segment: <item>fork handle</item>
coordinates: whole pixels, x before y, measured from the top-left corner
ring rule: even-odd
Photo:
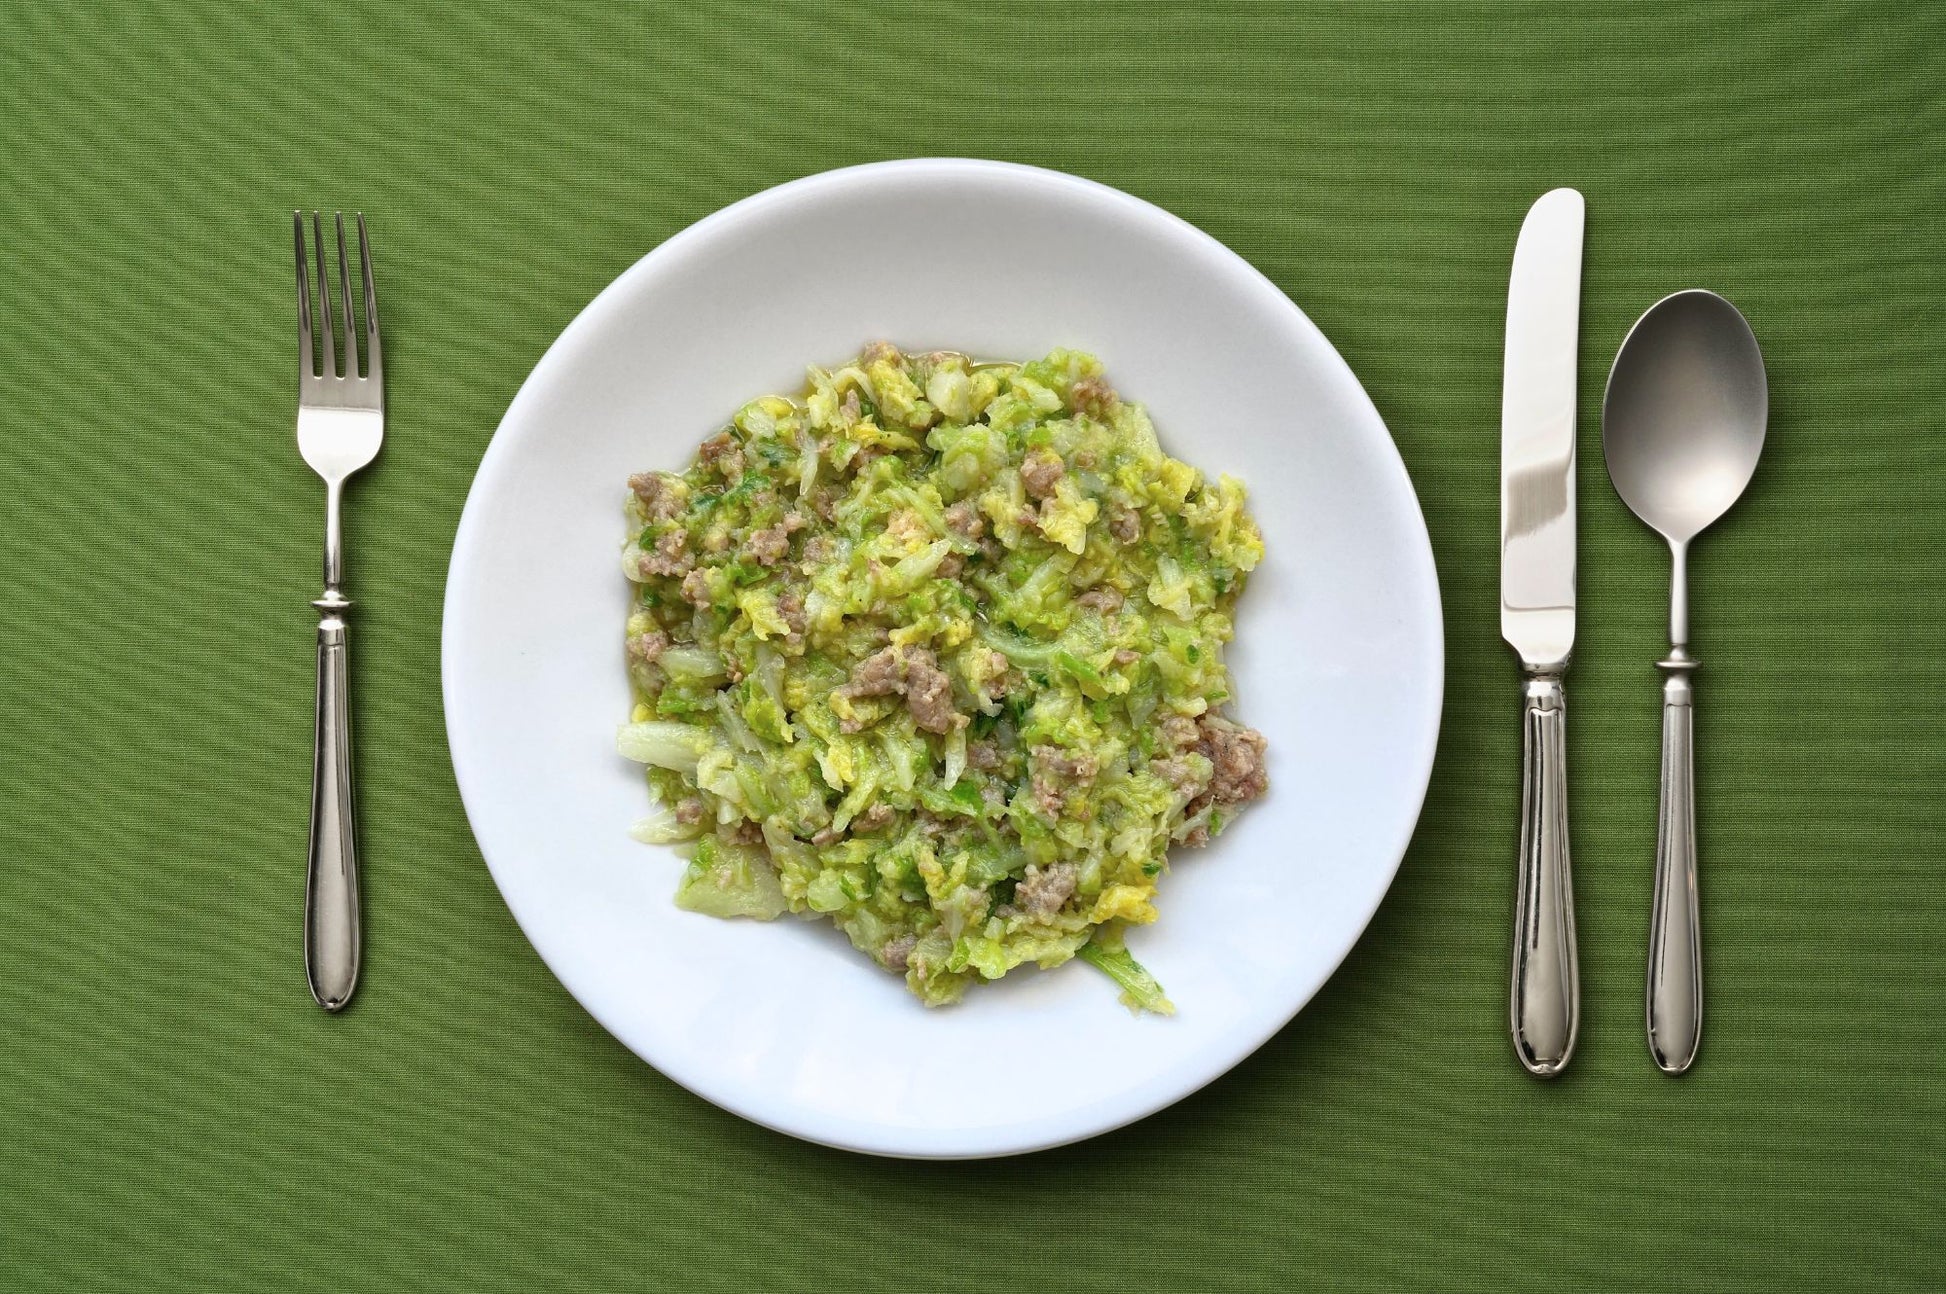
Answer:
[[[338,1012],[348,1003],[356,984],[360,961],[360,925],[347,663],[347,624],[343,614],[352,604],[333,588],[313,604],[323,613],[318,626],[314,764],[305,911],[305,948],[307,976],[313,997],[326,1012]]]

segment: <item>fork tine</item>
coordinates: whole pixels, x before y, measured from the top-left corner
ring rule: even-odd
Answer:
[[[334,337],[335,330],[330,293],[330,277],[326,264],[326,246],[322,231],[321,214],[313,211],[313,231],[316,247],[319,305],[319,320],[322,332],[323,374],[326,378],[336,377],[338,373]]]
[[[369,240],[362,211],[355,214],[361,255],[366,327],[366,373],[369,380],[381,381],[381,360],[380,335]]]
[[[358,377],[358,353],[355,339],[356,319],[342,213],[338,211],[335,215],[342,310],[344,317],[344,341],[345,377],[352,380]]]
[[[315,377],[316,369],[312,327],[311,300],[307,269],[307,252],[301,211],[294,210],[294,234],[301,377]]]

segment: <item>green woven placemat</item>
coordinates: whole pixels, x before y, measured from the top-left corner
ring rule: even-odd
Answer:
[[[1929,4],[1072,4],[450,5],[394,0],[324,5],[11,3],[0,16],[0,714],[0,1289],[29,1290],[945,1289],[1920,1288],[1939,1279],[1946,1152],[1942,623],[1946,7]],[[742,1123],[674,1087],[605,1035],[550,977],[515,928],[474,851],[449,773],[438,701],[438,615],[448,546],[472,470],[521,378],[580,306],[640,253],[724,203],[805,172],[919,153],[985,155],[1073,170],[1155,201],[1212,231],[1282,285],[1339,345],[1391,425],[1421,496],[1444,580],[1449,651],[1446,723],[1424,819],[1395,889],[1347,966],[1289,1030],[1211,1089],[1127,1131],[1025,1160],[961,1166],[885,1163],[805,1146]],[[1517,763],[1516,684],[1494,617],[1499,356],[1509,253],[1524,206],[1561,182],[1589,198],[1583,353],[1582,611],[1571,756],[1585,1029],[1571,1074],[1544,1086],[1516,1070],[1504,1026]],[[1614,343],[1651,299],[1691,284],[1721,289],[1749,314],[1771,365],[1771,442],[1750,496],[1694,553],[1708,1027],[1697,1070],[1675,1082],[1652,1070],[1640,1035],[1666,562],[1603,479],[1595,408]],[[288,211],[312,203],[369,211],[380,258],[392,416],[385,453],[350,500],[369,955],[355,1008],[327,1019],[306,998],[298,953],[319,491],[293,451]]]

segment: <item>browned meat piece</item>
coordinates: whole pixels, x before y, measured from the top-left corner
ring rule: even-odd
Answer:
[[[762,829],[759,823],[746,819],[741,821],[732,829],[731,836],[734,843],[748,846],[763,843]]]
[[[1095,756],[1088,754],[1071,755],[1059,747],[1045,745],[1033,747],[1031,753],[1038,763],[1059,777],[1081,781],[1091,780],[1099,771],[1099,763]]]
[[[940,562],[936,569],[936,574],[939,578],[948,579],[957,579],[964,571],[965,560],[962,554],[950,552]]]
[[[1070,792],[1092,781],[1100,768],[1097,758],[1089,754],[1071,755],[1059,747],[1048,745],[1034,746],[1030,752],[1033,758],[1032,791],[1038,808],[1049,817],[1059,817]]]
[[[630,638],[627,643],[628,656],[646,663],[654,663],[669,646],[667,634],[659,630],[651,630]]]
[[[985,533],[985,521],[975,505],[969,500],[962,500],[946,508],[944,518],[947,527],[960,536],[973,540],[979,540]]]
[[[629,476],[628,487],[642,503],[645,515],[652,521],[667,521],[680,514],[686,506],[682,491],[676,487],[674,477],[662,472],[646,472]]]
[[[851,698],[867,698],[894,694],[903,690],[900,648],[887,647],[864,659],[854,668],[850,679],[839,691]]]
[[[802,515],[794,512],[787,514],[776,523],[753,533],[746,542],[742,555],[763,566],[773,566],[788,552],[789,536],[807,524]]]
[[[1021,911],[1031,916],[1046,918],[1058,912],[1073,894],[1078,880],[1078,866],[1072,862],[1062,861],[1053,864],[1044,869],[1030,864],[1026,874],[1016,887],[1014,905]]]
[[[1262,795],[1267,788],[1267,776],[1263,767],[1266,741],[1261,733],[1217,716],[1206,715],[1201,724],[1197,749],[1211,760],[1213,770],[1208,792],[1216,804],[1227,805],[1242,803]]]
[[[1094,447],[1085,447],[1076,451],[1073,457],[1073,465],[1077,471],[1090,472],[1097,470],[1100,465],[1100,455]]]
[[[1171,713],[1161,721],[1160,730],[1166,744],[1172,748],[1181,749],[1193,746],[1199,739],[1199,729],[1195,720],[1187,716]]]
[[[705,807],[700,797],[690,796],[679,801],[675,806],[674,815],[678,823],[685,826],[697,825],[704,819]]]
[[[1109,529],[1112,536],[1121,543],[1133,543],[1141,537],[1141,516],[1134,508],[1118,507],[1111,512],[1109,520]]]
[[[1123,648],[1115,650],[1112,660],[1116,666],[1125,667],[1135,663],[1142,658],[1140,653],[1130,649]]]
[[[848,428],[854,425],[860,418],[862,409],[860,393],[855,386],[848,390],[838,409],[839,420],[841,425]]]
[[[1192,795],[1200,793],[1206,785],[1206,780],[1189,759],[1181,755],[1174,755],[1155,760],[1150,764],[1151,771],[1170,785],[1179,793]]]
[[[867,367],[882,360],[898,361],[902,358],[897,348],[887,341],[874,341],[866,346],[861,353],[859,361],[861,366]]]
[[[895,812],[890,805],[881,802],[873,804],[851,822],[850,829],[855,834],[868,833],[876,831],[889,824],[895,816]]]
[[[947,733],[964,720],[953,710],[950,679],[938,666],[930,651],[919,649],[907,651],[907,700],[908,708],[918,726],[934,733]]]
[[[791,647],[802,647],[808,621],[802,597],[795,591],[787,591],[778,597],[777,608],[780,616],[785,622],[789,631],[784,642]]]
[[[967,749],[967,765],[977,770],[990,770],[999,766],[1000,758],[997,744],[989,739],[969,743]]]
[[[828,535],[818,534],[808,538],[802,550],[802,563],[806,565],[821,564],[830,559],[835,549],[835,543]]]
[[[1125,601],[1125,596],[1120,590],[1110,585],[1097,585],[1089,589],[1076,598],[1077,604],[1088,607],[1105,616],[1113,614],[1121,609]]]
[[[637,564],[637,573],[645,578],[653,576],[682,577],[694,568],[694,557],[686,552],[688,537],[685,531],[673,530],[657,539],[654,550],[644,552]]]
[[[917,937],[910,933],[888,940],[881,950],[881,959],[886,968],[893,971],[902,972],[907,969],[909,956],[917,944]]]
[[[698,459],[704,465],[711,468],[729,484],[734,485],[742,478],[745,464],[743,452],[731,431],[725,430],[705,441],[698,449]]]
[[[710,605],[711,597],[707,570],[697,569],[691,571],[684,577],[681,587],[682,596],[695,606],[704,607]]]
[[[1081,379],[1074,384],[1070,392],[1069,403],[1073,409],[1089,413],[1099,417],[1111,411],[1120,399],[1117,394],[1103,378],[1096,376]]]
[[[889,646],[864,659],[854,669],[850,681],[838,690],[849,699],[903,694],[915,722],[928,731],[945,734],[966,721],[952,707],[950,678],[938,667],[936,659],[929,649]],[[841,724],[846,731],[857,731],[856,723]]]
[[[1026,456],[1019,470],[1022,483],[1028,496],[1036,500],[1046,500],[1054,495],[1057,482],[1065,475],[1065,465],[1059,456],[1045,449],[1035,449]]]

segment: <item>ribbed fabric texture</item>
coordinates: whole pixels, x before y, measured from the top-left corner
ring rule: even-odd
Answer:
[[[1946,878],[1943,874],[1946,337],[1946,6],[1927,4],[1071,3],[437,4],[418,1],[258,4],[14,4],[0,27],[0,1107],[0,1288],[34,1290],[1208,1290],[1937,1288],[1946,1202]],[[477,856],[455,793],[441,725],[437,637],[445,562],[470,475],[521,379],[579,307],[637,256],[723,204],[788,178],[858,161],[932,153],[1053,165],[1130,190],[1212,231],[1286,289],[1339,346],[1391,425],[1421,497],[1443,577],[1449,655],[1446,721],[1425,816],[1394,891],[1345,968],[1287,1031],[1212,1088],[1127,1131],[1026,1160],[950,1166],[883,1162],[804,1146],[719,1113],[630,1056],[575,1005],[522,940]],[[1518,1072],[1505,1029],[1518,761],[1517,682],[1496,618],[1499,359],[1510,255],[1526,204],[1559,183],[1589,199],[1582,352],[1581,635],[1568,687],[1584,1033],[1570,1074],[1546,1086]],[[1680,1082],[1654,1071],[1641,1038],[1667,560],[1604,479],[1597,409],[1615,344],[1651,300],[1686,285],[1720,289],[1748,313],[1770,362],[1771,439],[1749,497],[1693,554],[1706,1011],[1702,1059]],[[347,523],[368,945],[359,1000],[339,1019],[309,1004],[299,954],[321,492],[294,450],[290,209],[364,209],[376,244],[392,409],[383,458],[351,488]]]

